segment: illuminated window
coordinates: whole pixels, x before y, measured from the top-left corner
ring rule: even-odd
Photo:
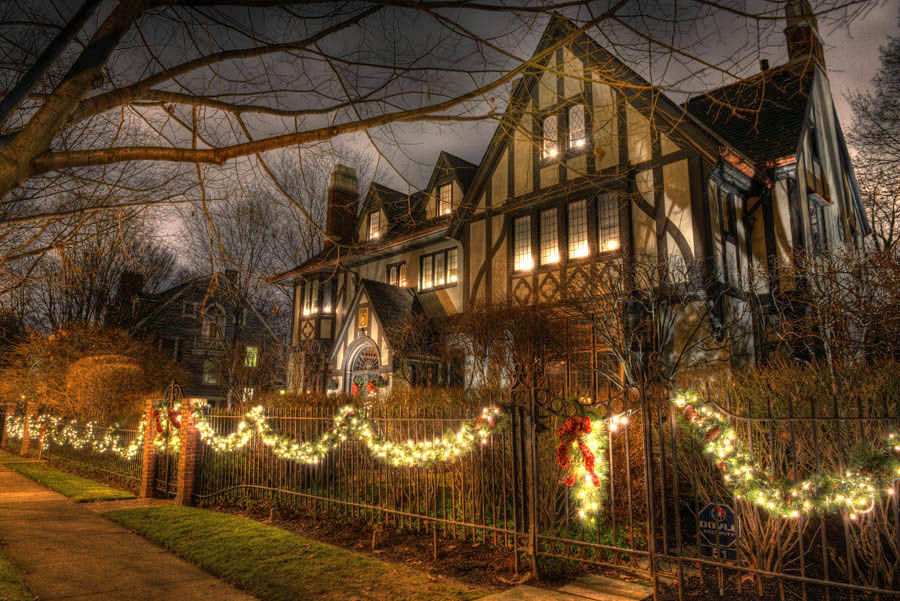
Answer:
[[[331,282],[325,282],[322,288],[322,295],[323,299],[322,306],[322,312],[328,314],[332,313],[332,286]]]
[[[446,215],[451,213],[452,209],[452,184],[441,185],[439,189],[439,208],[438,215]]]
[[[514,268],[516,271],[529,270],[534,267],[531,246],[531,220],[530,216],[524,216],[515,219],[514,224]]]
[[[457,249],[449,249],[447,257],[448,273],[448,283],[456,283],[458,280],[458,272]]]
[[[545,265],[559,262],[558,231],[557,209],[553,209],[545,210],[540,213],[540,264]]]
[[[422,257],[421,279],[420,288],[425,289],[434,287],[433,272],[433,256],[430,255]]]
[[[368,239],[371,240],[379,238],[381,232],[381,228],[380,211],[373,211],[369,215]]]
[[[441,286],[445,284],[446,273],[445,272],[445,256],[443,252],[438,254],[434,255],[434,280],[435,286]]]
[[[557,118],[554,114],[544,118],[542,125],[543,139],[542,158],[546,159],[558,156],[558,127]]]
[[[568,204],[568,255],[570,259],[582,258],[589,254],[589,249],[587,225],[586,201],[582,200]]]
[[[455,247],[420,257],[420,289],[424,290],[444,286],[457,284],[458,278],[458,252]]]
[[[598,200],[598,233],[600,252],[615,250],[620,247],[619,231],[619,211],[617,197],[614,193],[601,194]]]
[[[318,293],[319,285],[318,281],[313,281],[311,280],[306,282],[304,287],[303,310],[303,316],[308,316],[318,314]]]
[[[398,263],[388,266],[388,283],[395,286],[406,287],[406,274],[405,263]]]
[[[577,150],[585,147],[586,143],[585,126],[585,108],[583,104],[575,104],[569,108],[568,113],[569,139],[569,148]]]
[[[245,367],[257,367],[258,359],[258,347],[254,346],[247,346],[245,356]]]

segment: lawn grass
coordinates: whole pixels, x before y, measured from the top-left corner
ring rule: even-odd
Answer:
[[[132,493],[107,486],[95,481],[61,471],[36,462],[17,462],[12,460],[4,459],[4,465],[37,482],[78,502],[129,499],[136,498]]]
[[[9,561],[0,548],[0,601],[33,601],[34,597],[23,582],[18,571]]]
[[[15,462],[28,461],[29,459],[2,449],[0,449],[0,463]]]
[[[104,515],[265,601],[284,601],[300,599],[311,601],[385,600],[404,601],[471,600],[493,592],[442,579],[432,580],[427,574],[411,568],[301,537],[286,531],[244,518],[213,511],[177,506],[112,511]]]

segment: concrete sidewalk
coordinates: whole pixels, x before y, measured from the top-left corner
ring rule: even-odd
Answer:
[[[78,504],[45,488],[0,464],[0,542],[9,559],[23,572],[26,584],[41,601],[64,599],[68,601],[136,601],[165,599],[169,601],[207,600],[212,601],[254,601],[251,597],[124,528],[105,519],[96,510],[108,505],[111,510],[124,506],[111,503]]]

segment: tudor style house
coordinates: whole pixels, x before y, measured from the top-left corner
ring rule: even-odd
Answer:
[[[460,313],[480,303],[559,303],[579,295],[577,282],[591,281],[607,261],[639,257],[701,267],[718,288],[733,291],[732,311],[748,300],[786,292],[794,285],[787,268],[798,252],[821,253],[840,248],[861,249],[868,227],[843,134],[835,111],[815,16],[806,0],[790,0],[786,6],[788,62],[775,68],[762,61],[760,73],[676,104],[587,36],[561,44],[572,28],[563,17],[552,20],[533,55],[534,68],[515,85],[509,106],[478,165],[441,151],[427,187],[410,195],[373,183],[360,203],[354,171],[338,165],[331,177],[324,250],[303,264],[271,280],[295,286],[292,341],[295,354],[289,382],[293,388],[352,392],[364,385],[388,385],[398,368],[396,324],[416,314],[435,317]],[[752,335],[749,343],[731,345],[732,360],[752,360],[760,351]]]
[[[141,293],[142,283],[139,275],[132,273],[122,274],[113,315],[114,324],[142,337],[152,337],[163,352],[188,374],[188,380],[180,383],[186,396],[206,398],[212,404],[221,405],[244,401],[249,402],[256,394],[278,387],[283,381],[283,361],[279,351],[281,341],[260,311],[250,303],[237,301],[240,296],[232,291],[233,272],[219,273],[214,286],[211,282],[213,275],[192,278],[155,294]]]

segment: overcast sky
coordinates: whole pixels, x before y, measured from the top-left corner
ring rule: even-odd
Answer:
[[[896,0],[872,0],[870,10],[847,27],[833,30],[820,26],[820,33],[826,46],[826,62],[834,98],[843,130],[848,130],[852,122],[852,113],[846,98],[848,92],[867,89],[878,67],[878,48],[886,43],[888,35],[899,36],[897,21],[899,4]],[[494,130],[495,122],[483,122],[472,124],[455,124],[451,127],[442,127],[439,132],[427,125],[405,126],[404,136],[405,162],[401,159],[395,163],[414,186],[425,186],[430,175],[433,164],[440,151],[444,150],[475,163],[479,162]],[[786,62],[786,43],[781,35],[776,33],[759,58],[768,58],[773,67]],[[727,33],[708,43],[711,56],[717,53],[726,55],[733,50],[727,47]],[[384,183],[405,191],[407,187],[401,176],[383,176]],[[746,66],[744,75],[748,76],[758,71],[758,62]],[[733,39],[745,41],[743,32]],[[709,89],[717,87],[721,82],[711,82]],[[778,32],[786,25],[778,22]],[[672,97],[680,103],[685,98]],[[696,82],[692,89],[697,90]]]

